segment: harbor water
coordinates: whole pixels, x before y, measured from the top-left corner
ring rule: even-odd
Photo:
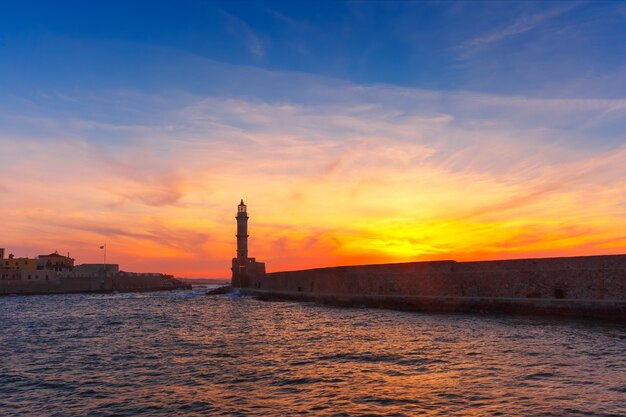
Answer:
[[[626,324],[486,315],[438,315],[355,308],[336,308],[309,303],[269,302],[231,295],[207,297],[202,290],[135,294],[89,294],[0,297],[0,416],[89,416],[320,415],[327,416],[502,415],[626,415]]]

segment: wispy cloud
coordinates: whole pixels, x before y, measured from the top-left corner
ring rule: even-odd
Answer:
[[[509,97],[476,93],[431,91],[385,86],[361,86],[297,74],[267,74],[267,78],[301,86],[301,93],[274,81],[275,90],[286,91],[281,97],[159,96],[170,104],[156,112],[148,124],[94,121],[89,112],[66,119],[34,116],[17,121],[6,114],[3,120],[31,127],[20,134],[3,132],[0,136],[0,174],[13,195],[12,204],[0,206],[4,239],[18,247],[26,247],[31,239],[57,247],[60,238],[77,257],[88,261],[100,255],[87,248],[106,238],[116,250],[116,260],[127,267],[149,265],[147,258],[163,266],[163,271],[200,276],[225,276],[232,253],[233,205],[244,196],[250,201],[252,253],[267,260],[272,270],[355,262],[453,258],[468,259],[555,254],[606,253],[622,249],[618,231],[625,227],[626,191],[622,178],[626,177],[626,151],[624,146],[597,145],[606,132],[600,116],[608,111],[620,117],[626,110],[623,100],[603,100]],[[151,95],[123,94],[126,106],[141,107],[156,100]],[[96,99],[115,105],[121,98],[104,94]],[[92,98],[76,97],[87,106]],[[258,83],[265,80],[255,71]]]
[[[257,58],[263,58],[265,55],[265,44],[257,34],[253,30],[248,23],[238,17],[224,11],[222,11],[222,15],[226,18],[228,25],[231,32],[242,39],[246,47],[250,53]]]
[[[462,43],[459,47],[459,58],[464,59],[469,58],[478,52],[492,45],[505,40],[513,36],[528,32],[536,28],[547,21],[562,15],[578,6],[581,3],[572,1],[537,13],[525,13],[518,17],[511,23],[468,40]]]

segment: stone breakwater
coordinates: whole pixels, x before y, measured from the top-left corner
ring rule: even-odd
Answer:
[[[65,274],[52,271],[47,273],[46,279],[36,280],[26,280],[6,279],[0,280],[0,295],[19,294],[55,294],[66,293],[111,292],[115,291],[122,292],[136,292],[159,291],[182,289],[191,289],[191,285],[165,275],[157,274],[135,274],[122,272],[104,276],[99,274]]]
[[[271,273],[246,279],[242,284],[242,293],[268,298],[307,300],[336,305],[363,305],[373,307],[418,311],[451,312],[483,312],[550,315],[626,320],[626,255],[597,256],[470,262],[442,261],[335,267]]]

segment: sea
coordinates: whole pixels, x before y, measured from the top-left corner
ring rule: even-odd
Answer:
[[[261,301],[237,295],[205,296],[205,286],[193,290],[149,293],[48,295],[0,297],[0,416],[387,416],[449,415],[454,416],[564,416],[573,415],[626,416],[626,324],[618,323],[489,315],[426,314],[362,308],[339,308],[310,303]]]

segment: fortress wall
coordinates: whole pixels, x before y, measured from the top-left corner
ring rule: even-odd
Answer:
[[[167,290],[187,287],[179,281],[164,278],[158,275],[131,276],[115,274],[111,276],[95,275],[78,275],[65,273],[54,277],[51,281],[0,280],[0,295],[13,294],[36,294],[59,293],[102,292],[118,291],[123,292],[133,292]]]
[[[112,285],[114,290],[122,292],[134,292],[149,291],[168,290],[189,287],[177,280],[166,278],[157,274],[139,274],[135,275],[125,274],[120,274],[113,277]]]
[[[116,276],[113,280],[113,287],[118,291],[125,292],[140,291],[148,289],[158,289],[161,283],[161,277],[155,276]]]
[[[452,287],[450,281],[452,262],[434,264],[424,263],[394,264],[347,267],[325,268],[300,271],[271,273],[257,280],[257,287],[266,289],[305,292],[347,294],[438,294],[449,292]]]
[[[626,255],[608,256],[458,263],[453,261],[353,266],[270,273],[264,276],[252,277],[249,287],[242,292],[273,298],[307,299],[331,304],[358,305],[422,311],[494,311],[527,314],[542,314],[610,318],[626,318]]]
[[[70,276],[68,277],[61,277],[61,282],[59,288],[61,292],[102,292],[111,291],[112,287],[112,277],[94,276]]]
[[[454,274],[456,296],[469,297],[498,297],[556,299],[594,300],[622,300],[626,302],[626,270],[587,270],[556,269],[545,271],[494,271]]]
[[[190,286],[170,277],[155,273],[151,274],[129,273],[120,272],[117,264],[82,264],[70,271],[34,270],[16,270],[2,269],[0,276],[0,295],[13,294],[77,293],[82,292],[102,292],[119,291],[123,292],[142,291],[153,291],[179,289],[190,289]],[[35,280],[36,274],[40,276]]]
[[[488,261],[464,262],[456,262],[454,265],[454,272],[509,271],[513,270],[534,271],[561,270],[587,270],[610,269],[626,269],[626,255],[603,255],[599,256],[565,257],[553,258],[522,259],[510,260]]]
[[[92,292],[111,291],[111,278],[107,278],[106,280],[102,277],[60,276],[53,276],[49,281],[8,280],[0,280],[0,295],[5,294],[34,294],[57,293]]]
[[[84,275],[79,275],[72,273],[58,273],[48,281],[24,280],[0,280],[0,295],[13,294],[37,294],[60,293],[101,292],[119,291],[124,292],[134,292],[167,290],[190,287],[176,280],[165,278],[159,275],[141,275],[133,276],[118,274],[106,276],[94,274]]]
[[[51,292],[56,292],[55,289],[59,288],[58,279],[56,282],[52,281],[33,281],[11,280],[0,280],[0,295],[13,294],[20,294],[24,293],[29,294]]]
[[[270,273],[263,277],[253,279],[249,287],[270,290],[335,294],[401,295],[420,296],[538,298],[609,300],[626,300],[626,255],[608,256],[519,260],[457,263],[453,261],[408,263],[325,268],[298,271]]]

